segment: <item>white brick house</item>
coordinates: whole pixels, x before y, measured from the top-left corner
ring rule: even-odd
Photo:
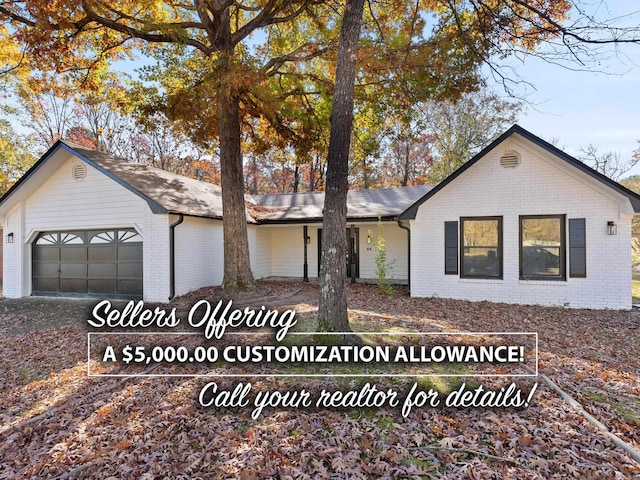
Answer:
[[[355,281],[375,278],[375,248],[379,218],[383,223],[388,258],[393,262],[391,275],[398,283],[410,283],[411,295],[594,308],[631,308],[631,218],[640,208],[640,197],[515,125],[440,185],[349,192],[347,232],[349,238],[348,273]],[[135,165],[92,150],[58,141],[0,201],[0,221],[4,229],[3,294],[11,298],[35,295],[125,296],[161,302],[196,289],[222,283],[223,262],[221,188],[147,166]],[[249,208],[247,216],[252,270],[257,278],[317,278],[321,240],[323,193],[306,194],[247,196]]]
[[[631,223],[634,213],[640,211],[640,200],[638,196],[521,128],[515,125],[400,216],[411,224],[411,295],[421,297],[436,296],[478,301],[483,300],[509,303],[554,305],[587,308],[631,309]]]

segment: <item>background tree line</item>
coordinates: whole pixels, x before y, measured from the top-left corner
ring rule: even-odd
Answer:
[[[3,154],[0,169],[0,192],[4,192],[23,174],[34,161],[59,139],[96,149],[139,164],[149,165],[211,183],[220,184],[220,163],[215,141],[209,149],[193,141],[177,128],[161,112],[145,117],[135,111],[135,92],[122,80],[109,82],[99,96],[26,84],[4,89],[14,100],[2,105],[3,117],[0,121],[0,150]],[[411,106],[402,118],[390,116],[375,124],[360,115],[355,118],[354,141],[350,157],[349,184],[351,189],[383,188],[438,183],[469,159],[496,136],[517,121],[523,109],[523,103],[483,91],[466,94],[456,101],[425,101]],[[326,166],[326,152],[319,148],[300,159],[289,145],[254,150],[255,144],[247,141],[244,157],[244,178],[247,193],[264,194],[323,191]],[[618,152],[602,151],[590,144],[581,148],[578,157],[596,170],[640,193],[638,175],[624,177],[640,161],[640,148],[628,159],[623,159]],[[328,138],[328,131],[320,131],[318,135]],[[20,134],[16,132],[15,125],[20,125]]]
[[[3,105],[4,119],[0,133],[2,141],[6,142],[6,169],[4,191],[42,154],[59,139],[96,149],[139,164],[149,165],[212,183],[220,184],[220,166],[217,145],[213,141],[208,148],[193,141],[160,112],[147,116],[136,110],[136,91],[123,81],[112,80],[96,93],[75,92],[70,88],[44,88],[36,83],[16,86],[11,91],[13,102]],[[482,91],[468,93],[456,101],[427,101],[412,105],[403,117],[391,116],[372,122],[367,112],[357,115],[349,169],[349,184],[352,189],[382,188],[437,183],[469,159],[481,148],[516,121],[521,108],[521,103]],[[258,142],[246,141],[244,148],[244,175],[246,192],[256,194],[323,191],[326,168],[326,151],[320,145],[300,158],[290,144],[265,147]],[[318,137],[328,139],[327,123],[317,133]],[[21,134],[17,134],[13,125],[20,125]]]

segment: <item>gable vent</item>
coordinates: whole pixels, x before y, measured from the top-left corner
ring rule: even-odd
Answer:
[[[72,176],[75,181],[82,181],[86,176],[87,171],[86,169],[86,165],[83,163],[77,163],[73,165],[72,170]]]
[[[500,165],[505,168],[514,168],[518,166],[520,162],[520,156],[514,151],[506,151],[500,159]]]

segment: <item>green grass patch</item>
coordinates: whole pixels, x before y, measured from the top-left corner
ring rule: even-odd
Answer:
[[[640,304],[640,273],[633,273],[632,282],[632,303],[635,304]]]
[[[36,365],[28,366],[17,368],[14,373],[26,384],[42,380],[48,376],[48,370],[43,367]]]
[[[608,405],[624,418],[633,422],[640,423],[640,402],[635,402],[631,399],[625,399],[629,401],[627,402],[619,400],[617,401],[611,401],[599,394],[592,392],[586,392],[585,396],[599,403],[602,403]]]

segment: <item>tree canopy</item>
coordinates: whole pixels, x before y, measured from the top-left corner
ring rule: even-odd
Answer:
[[[36,160],[32,152],[32,143],[27,139],[17,134],[12,127],[9,121],[5,119],[0,119],[0,194],[4,194],[26,171]]]

